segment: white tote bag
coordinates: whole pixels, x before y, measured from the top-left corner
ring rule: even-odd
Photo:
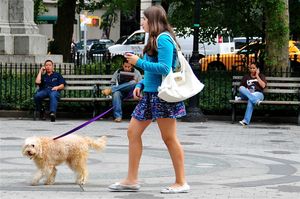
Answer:
[[[167,35],[171,38],[173,42],[176,47],[177,53],[177,61],[179,64],[178,69],[180,70],[173,73],[172,68],[167,76],[163,76],[162,79],[162,83],[160,87],[158,89],[158,97],[168,102],[177,102],[185,100],[197,94],[203,89],[204,85],[198,79],[193,72],[188,62],[185,58],[182,53],[178,48],[175,41],[173,39],[168,33],[161,33],[157,38],[157,42],[160,35],[165,34]]]

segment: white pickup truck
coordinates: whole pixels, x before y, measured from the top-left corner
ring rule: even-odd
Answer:
[[[122,55],[126,53],[127,52],[133,52],[136,54],[141,55],[145,45],[148,40],[148,34],[147,32],[146,34],[144,30],[137,30],[129,36],[128,37],[128,38],[124,40],[122,44],[117,44],[112,46],[108,48],[110,53],[113,55],[122,54]],[[208,55],[215,54],[234,53],[234,43],[231,37],[219,36],[215,39],[215,43],[207,44],[209,43],[199,43],[199,54],[204,55],[202,56]],[[176,38],[181,47],[182,52],[185,56],[189,57],[192,55],[193,47],[193,36],[188,36],[190,37],[178,37]]]

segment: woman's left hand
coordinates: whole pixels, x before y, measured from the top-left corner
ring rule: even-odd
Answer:
[[[141,89],[137,87],[137,88],[134,89],[133,94],[133,98],[136,99],[140,100],[142,98]]]

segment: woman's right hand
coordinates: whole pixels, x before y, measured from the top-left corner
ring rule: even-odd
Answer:
[[[136,65],[137,60],[138,62],[139,56],[136,55],[131,53],[127,53],[123,56],[127,59],[128,63],[129,63],[133,65]]]
[[[141,88],[136,87],[133,91],[133,97],[134,99],[138,99],[138,100],[142,98],[141,89]]]

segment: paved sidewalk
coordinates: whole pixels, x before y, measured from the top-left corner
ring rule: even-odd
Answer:
[[[158,127],[154,121],[143,135],[144,149],[140,167],[140,180],[143,187],[139,193],[114,193],[106,191],[108,185],[124,177],[127,172],[127,144],[126,129],[129,121],[120,123],[104,120],[97,121],[78,131],[77,134],[95,137],[103,135],[108,135],[108,147],[102,154],[91,151],[88,165],[90,174],[88,182],[84,187],[85,191],[81,191],[80,187],[74,183],[74,175],[65,165],[58,167],[58,171],[55,184],[46,186],[41,183],[37,186],[30,186],[32,175],[36,169],[34,163],[21,155],[21,148],[25,138],[34,135],[47,135],[52,136],[61,134],[85,122],[81,120],[58,120],[54,124],[47,121],[34,121],[26,119],[0,118],[0,199],[19,198],[38,199],[49,198],[54,199],[58,198],[73,199],[81,198],[97,199],[101,198],[105,199],[118,198],[124,199],[171,198],[234,199],[300,199],[300,127],[295,125],[254,123],[248,128],[244,128],[239,125],[224,121],[210,121],[203,123],[190,123],[178,122],[178,135],[185,151],[186,176],[191,188],[190,194],[164,195],[160,194],[160,189],[174,182],[174,176],[170,159],[167,150],[160,137]]]

